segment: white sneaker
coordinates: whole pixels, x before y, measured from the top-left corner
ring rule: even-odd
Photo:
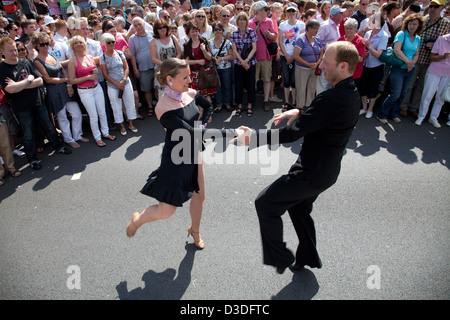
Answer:
[[[435,119],[430,119],[427,121],[435,127],[438,128],[442,127],[441,126],[437,120]]]
[[[368,111],[364,110],[361,109],[359,113],[359,115],[363,115],[367,113],[366,112]]]
[[[365,114],[365,118],[369,119],[372,118],[373,114],[373,112],[371,111],[367,111],[366,116]]]
[[[21,151],[17,149],[13,149],[12,153],[17,156],[21,157],[25,155],[25,152]]]
[[[268,98],[269,102],[275,102],[277,103],[282,102],[284,101],[276,96],[272,96],[274,97],[270,97]]]
[[[419,118],[415,121],[415,125],[420,126],[422,123],[424,119],[423,118]]]

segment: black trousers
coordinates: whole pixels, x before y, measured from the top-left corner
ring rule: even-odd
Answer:
[[[281,216],[288,210],[290,216],[299,240],[299,244],[295,255],[296,265],[307,266],[320,268],[322,264],[316,248],[316,233],[313,219],[310,215],[312,211],[313,205],[319,194],[325,190],[324,188],[311,187],[309,179],[303,180],[292,175],[283,175],[260,193],[255,201],[255,205],[259,220],[262,239],[263,253],[263,263],[277,267],[289,267],[294,261],[294,256],[292,252],[286,248],[286,244],[283,240],[283,224]]]

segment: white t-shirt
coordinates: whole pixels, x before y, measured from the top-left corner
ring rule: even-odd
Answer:
[[[297,20],[295,24],[294,25],[290,25],[287,20],[281,23],[278,28],[279,32],[282,36],[282,39],[285,50],[287,54],[292,56],[294,52],[294,46],[297,38],[305,28],[305,24],[301,21]]]

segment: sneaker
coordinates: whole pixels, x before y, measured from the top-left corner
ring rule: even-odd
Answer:
[[[400,123],[401,121],[402,120],[398,117],[395,117],[391,119],[396,123]]]
[[[442,127],[441,126],[437,120],[435,119],[430,119],[427,121],[435,127],[438,128]]]
[[[369,119],[372,118],[373,114],[373,112],[371,111],[367,111],[366,116],[365,114],[365,118]]]
[[[34,160],[36,161],[32,161],[30,164],[31,168],[34,170],[40,170],[42,167],[40,163],[41,162]]]
[[[71,150],[65,147],[60,148],[57,152],[63,154],[71,154],[72,152]]]
[[[380,123],[385,124],[387,124],[389,122],[385,119],[384,119],[377,117],[377,119]]]
[[[25,152],[21,151],[17,149],[13,149],[12,153],[17,156],[21,157],[25,155]]]
[[[422,123],[424,119],[423,118],[419,118],[415,121],[415,125],[420,126]]]
[[[278,103],[283,102],[283,100],[278,98],[277,96],[272,96],[274,97],[269,97],[269,99],[268,99],[270,102],[274,102]]]
[[[359,115],[363,115],[367,113],[367,110],[365,110],[361,109],[359,113]]]

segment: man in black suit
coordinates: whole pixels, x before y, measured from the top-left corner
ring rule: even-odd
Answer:
[[[298,159],[286,175],[282,176],[260,193],[255,202],[261,230],[263,249],[263,259],[265,264],[275,266],[280,274],[289,266],[293,271],[302,269],[305,265],[318,268],[322,266],[316,247],[316,240],[314,222],[310,215],[314,202],[320,194],[335,183],[340,171],[340,165],[346,145],[358,120],[361,100],[354,83],[352,76],[358,60],[358,52],[351,43],[344,41],[328,45],[320,66],[326,80],[332,84],[332,88],[319,94],[312,102],[310,106],[305,106],[303,113],[298,109],[293,109],[275,116],[275,126],[287,118],[287,126],[279,130],[253,130],[247,127],[240,127],[237,131],[240,135],[229,142],[239,141],[251,148],[256,147],[264,143],[273,144],[292,142],[304,137],[302,148]],[[296,263],[292,267],[294,256],[283,241],[283,225],[281,217],[288,210],[300,242],[295,257]]]

